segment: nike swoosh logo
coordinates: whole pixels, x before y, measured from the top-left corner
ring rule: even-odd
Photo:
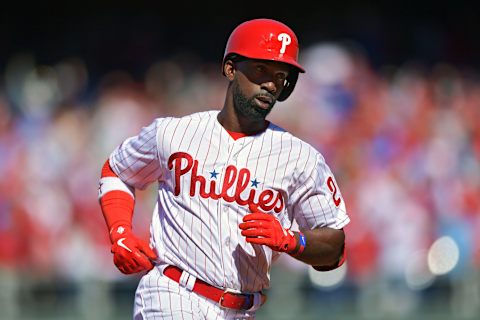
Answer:
[[[130,252],[132,252],[132,250],[126,246],[123,242],[126,238],[122,238],[118,240],[117,243],[119,246],[125,249]]]

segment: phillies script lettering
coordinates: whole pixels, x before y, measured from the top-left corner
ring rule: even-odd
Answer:
[[[204,198],[210,198],[215,200],[222,199],[228,202],[235,202],[240,205],[254,204],[266,212],[273,210],[277,213],[281,212],[284,207],[284,201],[280,192],[268,189],[260,190],[251,187],[247,198],[242,198],[241,195],[247,188],[250,182],[251,172],[246,168],[237,169],[234,165],[227,166],[224,177],[221,192],[217,194],[217,181],[212,179],[208,183],[206,178],[198,173],[198,160],[194,160],[190,154],[183,152],[176,152],[171,155],[168,160],[168,166],[169,170],[174,170],[175,178],[175,186],[174,193],[177,197],[181,192],[181,185],[180,180],[183,175],[190,173],[190,188],[189,193],[191,197],[197,195],[197,187],[199,191],[198,195]],[[229,190],[235,191],[232,196],[228,195]],[[209,185],[208,191],[206,186]]]

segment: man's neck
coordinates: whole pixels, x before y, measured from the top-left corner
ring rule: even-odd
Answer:
[[[254,120],[245,118],[238,115],[233,112],[229,112],[227,108],[223,108],[219,113],[217,118],[219,122],[226,130],[245,134],[246,135],[253,135],[264,131],[268,127],[269,123],[267,120],[263,119]]]

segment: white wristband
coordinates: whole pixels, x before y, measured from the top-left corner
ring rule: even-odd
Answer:
[[[98,196],[98,200],[99,199],[104,196],[108,192],[117,190],[118,191],[122,191],[127,193],[134,199],[135,199],[134,190],[134,188],[126,184],[120,179],[117,177],[104,177],[99,180]]]

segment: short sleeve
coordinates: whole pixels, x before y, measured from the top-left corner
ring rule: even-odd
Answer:
[[[293,216],[300,228],[312,229],[318,227],[328,227],[336,229],[340,229],[347,225],[350,220],[346,211],[346,207],[337,183],[329,167],[325,162],[324,158],[319,154],[311,158],[316,160],[310,166],[311,170],[301,173],[296,190],[291,196],[290,202],[293,212]]]
[[[157,138],[160,119],[156,119],[149,126],[143,127],[138,135],[128,138],[115,149],[109,157],[110,165],[112,169],[119,177],[125,183],[135,188],[144,189],[150,184],[156,181],[160,178],[161,172],[160,164],[158,156]]]

